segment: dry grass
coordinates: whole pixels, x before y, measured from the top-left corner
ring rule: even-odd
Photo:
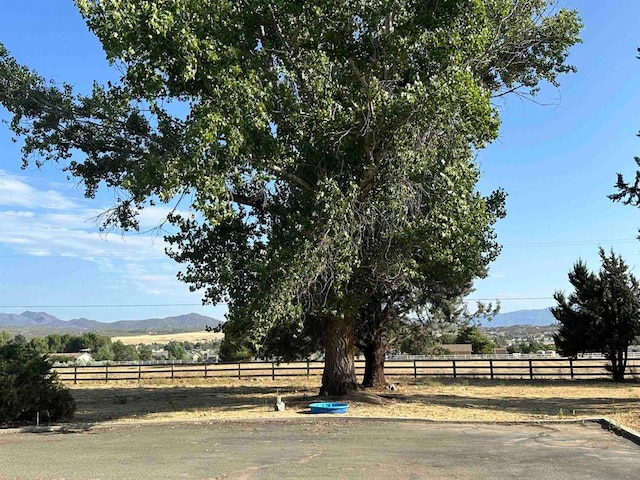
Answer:
[[[640,382],[618,385],[604,381],[545,381],[458,379],[416,380],[397,379],[397,390],[393,391],[383,389],[355,392],[344,398],[350,405],[347,416],[417,418],[440,420],[524,421],[591,418],[607,416],[629,427],[640,430]],[[308,404],[314,401],[326,401],[317,395],[320,378],[271,381],[266,379],[242,380],[161,380],[147,381],[140,385],[136,382],[117,382],[71,385],[72,391],[79,407],[75,420],[81,422],[193,420],[244,418],[269,418],[298,417],[309,412]],[[287,406],[285,412],[274,412],[273,405],[278,392]]]
[[[188,341],[193,343],[202,342],[209,342],[215,340],[220,340],[224,337],[224,333],[204,332],[198,332],[175,333],[167,334],[137,335],[112,337],[112,341],[120,341],[126,345],[151,344],[157,343],[160,344],[166,344],[173,340],[179,342]]]

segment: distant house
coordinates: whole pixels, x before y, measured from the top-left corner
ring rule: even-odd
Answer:
[[[441,346],[444,351],[450,354],[455,355],[472,355],[472,344],[442,344]]]
[[[75,353],[53,353],[48,355],[48,359],[53,363],[72,363],[76,365],[86,365],[94,361],[93,357],[89,353],[85,352],[79,352]]]

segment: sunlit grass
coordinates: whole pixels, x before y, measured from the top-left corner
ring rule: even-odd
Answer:
[[[519,421],[564,420],[609,417],[629,427],[640,430],[640,383],[615,384],[605,381],[541,381],[461,379],[423,379],[417,381],[391,377],[398,390],[374,389],[355,392],[344,398],[351,404],[347,416],[415,418],[451,421]],[[177,379],[173,381],[167,379],[149,380],[141,382],[117,382],[70,385],[78,404],[76,421],[95,422],[111,421],[218,420],[237,418],[268,418],[299,417],[308,412],[308,404],[318,400],[320,377],[272,380],[268,379]],[[281,395],[287,407],[284,412],[274,412],[275,395]]]

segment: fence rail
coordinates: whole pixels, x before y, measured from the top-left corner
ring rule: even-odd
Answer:
[[[385,374],[391,377],[399,376],[417,378],[426,377],[463,377],[497,379],[517,378],[530,380],[543,378],[564,379],[587,379],[604,378],[610,375],[607,369],[608,362],[603,359],[533,358],[524,359],[484,358],[478,359],[455,358],[443,359],[386,360],[385,365]],[[58,373],[59,380],[76,383],[86,381],[112,381],[190,378],[223,378],[236,379],[261,377],[276,380],[277,378],[321,375],[324,365],[323,361],[305,361],[287,363],[265,362],[230,363],[193,363],[150,365],[133,364],[73,366],[57,366],[52,369]],[[629,378],[640,378],[640,359],[629,359],[626,373]],[[364,361],[356,360],[356,374],[361,376],[364,372]]]

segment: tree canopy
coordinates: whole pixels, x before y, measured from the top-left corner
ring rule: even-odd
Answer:
[[[603,354],[610,360],[612,374],[614,381],[624,381],[628,348],[640,333],[640,285],[622,258],[612,252],[608,255],[601,248],[599,253],[602,264],[599,273],[590,272],[584,262],[578,261],[569,274],[569,280],[575,291],[567,297],[561,292],[556,292],[554,296],[558,305],[550,311],[560,323],[559,331],[554,337],[556,345],[561,354],[571,356],[586,352],[598,352]]]
[[[177,228],[167,238],[173,245],[169,255],[186,265],[180,277],[195,289],[203,289],[206,302],[228,302],[231,321],[251,322],[251,341],[259,347],[273,327],[300,333],[308,320],[321,323],[327,363],[323,389],[340,394],[354,386],[354,367],[346,360],[353,346],[354,325],[360,309],[377,298],[415,298],[426,287],[448,279],[466,283],[482,273],[498,251],[492,224],[504,213],[502,192],[483,197],[474,190],[480,172],[473,159],[476,151],[497,137],[500,116],[491,99],[509,93],[534,94],[542,80],[557,84],[557,75],[575,70],[565,62],[569,47],[577,42],[581,24],[576,12],[556,8],[546,0],[476,0],[430,1],[396,0],[230,1],[208,0],[75,0],[88,25],[102,43],[108,59],[123,72],[119,84],[95,85],[91,96],[74,95],[71,85],[54,85],[20,64],[0,44],[0,102],[13,114],[11,128],[24,137],[23,160],[56,161],[83,183],[90,198],[102,184],[117,189],[119,200],[103,217],[102,227],[136,228],[139,209],[161,202],[176,206],[168,221]]]

